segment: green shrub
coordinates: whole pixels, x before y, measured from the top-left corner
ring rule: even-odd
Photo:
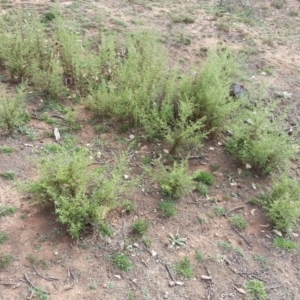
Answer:
[[[213,185],[214,183],[214,177],[211,173],[203,171],[196,171],[193,175],[194,180],[201,182],[209,186]]]
[[[11,215],[15,213],[16,209],[14,207],[6,205],[0,205],[0,217],[3,217]]]
[[[1,232],[0,230],[0,245],[4,243],[8,238],[8,236],[5,232]]]
[[[194,275],[191,262],[189,258],[186,255],[182,260],[177,263],[176,263],[175,267],[176,273],[183,276],[187,278],[192,278]]]
[[[121,254],[114,254],[113,256],[112,254],[111,260],[118,269],[122,271],[129,271],[133,266],[130,260],[127,255]]]
[[[204,253],[198,250],[196,250],[195,255],[196,260],[198,263],[202,263],[205,259],[205,257]]]
[[[236,117],[235,122],[232,122],[230,129],[232,136],[227,139],[226,146],[227,151],[239,162],[244,164],[249,164],[253,169],[262,173],[263,174],[268,174],[276,169],[276,168],[284,166],[287,162],[287,160],[293,157],[295,150],[291,145],[289,137],[283,129],[283,121],[279,119],[273,123],[272,118],[272,109],[259,106],[254,110],[249,109],[241,110],[240,115]]]
[[[114,167],[108,167],[90,168],[91,161],[86,149],[80,149],[77,151],[64,153],[60,153],[54,156],[48,156],[42,159],[38,163],[39,179],[27,186],[27,190],[33,193],[40,202],[47,202],[53,205],[59,221],[67,225],[70,233],[73,238],[79,238],[80,234],[88,224],[92,224],[97,227],[103,222],[103,219],[108,211],[116,207],[122,194],[134,183],[132,182],[124,181],[123,176],[128,170],[126,166],[127,159],[125,155],[121,156]]]
[[[0,174],[4,179],[9,180],[14,180],[16,176],[16,173],[13,171],[8,171],[6,172],[0,173]]]
[[[106,222],[104,221],[102,222],[101,222],[99,226],[99,230],[103,236],[107,236],[111,237],[113,235],[113,231],[112,227]]]
[[[209,192],[209,188],[206,184],[199,182],[197,182],[195,186],[195,190],[202,196],[207,196]]]
[[[4,146],[0,146],[0,153],[6,154],[10,154],[14,152],[16,150],[13,148]]]
[[[192,176],[188,174],[188,163],[185,159],[180,163],[175,162],[171,168],[166,167],[159,163],[158,164],[158,170],[153,171],[156,173],[153,176],[158,179],[161,189],[162,193],[167,196],[171,198],[177,199],[183,197],[189,193],[193,188],[193,180]]]
[[[14,259],[13,256],[4,254],[0,254],[0,269],[3,269],[7,267],[12,263]]]
[[[181,86],[181,93],[188,98],[193,100],[195,107],[193,115],[193,120],[202,119],[207,131],[214,133],[219,132],[227,123],[231,121],[230,117],[237,112],[241,104],[238,99],[234,101],[229,95],[232,82],[232,78],[237,72],[237,66],[233,54],[228,50],[221,50],[211,52],[207,60],[198,74],[192,78],[187,78]]]
[[[132,227],[133,231],[134,232],[140,235],[142,235],[141,236],[146,234],[149,228],[150,224],[148,220],[142,219],[138,219],[133,223]]]
[[[177,207],[175,202],[171,200],[166,200],[168,201],[161,201],[158,206],[158,210],[159,210],[162,217],[170,218],[171,217],[175,216],[177,213]]]
[[[268,194],[261,198],[261,202],[263,206],[267,211],[267,215],[274,224],[275,228],[282,231],[287,232],[293,229],[296,225],[300,218],[300,186],[298,180],[289,177],[283,174],[280,178],[274,180],[272,191]]]
[[[281,249],[285,249],[292,250],[297,248],[297,244],[293,241],[289,239],[281,237],[275,237],[274,240],[274,245],[279,248]]]
[[[246,287],[247,290],[249,295],[248,296],[249,300],[264,300],[268,299],[267,292],[266,294],[264,283],[261,281],[256,279],[252,279],[247,282]]]
[[[231,217],[229,220],[232,225],[237,228],[242,229],[246,229],[248,225],[247,222],[244,217],[240,215],[236,215],[236,216]]]
[[[9,96],[5,91],[3,86],[0,84],[0,129],[5,130],[9,135],[13,134],[17,127],[23,125],[29,119],[25,104],[24,97],[24,87],[18,88],[16,92],[13,96]]]

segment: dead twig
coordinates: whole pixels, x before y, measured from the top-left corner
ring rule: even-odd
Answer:
[[[239,231],[233,226],[230,227],[245,241],[251,248],[252,246],[252,245]]]
[[[42,278],[48,281],[59,280],[60,280],[60,279],[53,277],[48,277],[50,278],[45,277],[39,273],[35,267],[34,265],[33,268],[37,275]]]
[[[177,282],[176,281],[173,275],[172,274],[172,273],[169,268],[167,264],[165,264],[165,267],[170,277],[173,282]]]
[[[206,265],[204,266],[208,275],[211,279],[209,281],[209,288],[208,293],[206,298],[207,300],[211,300],[212,298],[212,292],[213,294],[212,287],[212,282],[213,284],[212,279],[212,277],[210,272]]]
[[[17,283],[12,283],[4,282],[0,282],[1,285],[5,285],[8,286],[13,285],[17,285]]]
[[[203,159],[207,157],[206,155],[200,155],[198,156],[182,157],[177,156],[173,156],[174,159],[179,160],[183,160],[185,159],[190,160],[199,159]]]
[[[225,212],[225,217],[228,218],[228,215],[234,211],[237,210],[246,208],[243,206],[238,206],[240,207],[236,207],[232,209],[230,209],[226,214]]]
[[[28,274],[24,274],[24,277],[26,281],[32,288],[36,289],[36,287],[31,281],[27,275]]]

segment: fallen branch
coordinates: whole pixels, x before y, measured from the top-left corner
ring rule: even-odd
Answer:
[[[239,209],[243,209],[246,207],[242,206],[238,206],[240,207],[236,207],[232,209],[230,209],[226,214],[225,212],[225,217],[228,218],[228,215],[234,211]]]
[[[170,277],[173,282],[177,282],[176,281],[174,278],[174,277],[171,272],[167,264],[165,264],[165,267]]]
[[[209,282],[209,287],[208,294],[206,298],[207,300],[211,300],[212,298],[212,292],[213,294],[212,287],[212,282],[213,284],[212,279],[212,277],[210,272],[206,266],[204,266],[209,277],[211,278]]]
[[[27,275],[28,274],[24,274],[24,277],[26,281],[32,288],[37,289],[36,287],[31,281]]]
[[[252,246],[252,245],[239,231],[233,226],[230,227],[245,241],[251,248]]]
[[[33,268],[37,275],[42,278],[48,281],[59,280],[60,280],[60,279],[52,277],[46,278],[48,277],[45,277],[39,273],[35,267],[34,265]]]
[[[17,285],[17,283],[12,283],[4,282],[0,282],[1,285],[5,285],[8,286],[13,285]]]
[[[186,159],[188,160],[199,159],[203,159],[207,157],[206,155],[200,155],[198,156],[182,157],[177,156],[173,156],[174,159],[178,160],[182,160]]]

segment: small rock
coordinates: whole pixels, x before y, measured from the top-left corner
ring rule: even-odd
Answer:
[[[164,297],[164,299],[168,299],[169,297],[169,293],[167,292],[165,292]]]
[[[181,281],[176,281],[175,284],[181,286],[183,286],[185,283]]]
[[[169,150],[165,149],[163,149],[163,152],[167,154],[169,153]]]
[[[230,186],[237,186],[237,183],[236,182],[232,182],[231,181]]]
[[[257,189],[256,185],[253,183],[252,182],[252,187],[255,191]]]
[[[219,234],[218,233],[214,233],[215,238],[216,237],[219,237]]]
[[[157,256],[157,252],[153,250],[150,251],[152,256],[153,257]]]
[[[214,151],[216,149],[213,147],[209,147],[209,151],[210,150]]]
[[[135,138],[135,136],[133,135],[129,135],[129,139],[131,140]]]
[[[176,283],[174,281],[170,281],[169,284],[170,287],[174,287]]]
[[[114,275],[115,278],[120,279],[121,279],[121,276],[119,275]]]
[[[291,233],[292,236],[297,237],[300,235],[296,233]]]
[[[96,155],[96,156],[99,160],[102,154],[99,150]]]
[[[139,246],[136,242],[135,244],[134,242],[133,247],[138,248],[139,248]]]
[[[58,254],[57,250],[56,252],[55,250],[54,255],[57,256]]]
[[[137,283],[137,279],[135,278],[131,280],[133,281],[132,282],[136,284]]]
[[[129,179],[129,175],[125,175],[122,177],[126,180]]]
[[[277,230],[273,229],[275,230],[272,230],[275,234],[281,237],[283,236],[281,232]]]

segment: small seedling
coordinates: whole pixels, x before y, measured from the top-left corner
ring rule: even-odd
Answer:
[[[8,238],[8,236],[5,232],[1,232],[0,230],[0,245],[4,243]]]
[[[138,219],[133,223],[132,227],[133,231],[134,232],[142,236],[146,234],[149,228],[150,224],[148,220],[142,219]]]
[[[33,294],[34,292],[34,297],[39,300],[48,300],[49,298],[49,294],[47,294],[42,288],[38,288],[38,287],[34,289],[32,289]]]
[[[224,207],[220,206],[216,207],[214,209],[216,215],[220,217],[225,215],[226,211],[226,209]]]
[[[152,240],[148,237],[143,237],[143,239],[142,240],[146,247],[149,248],[151,246],[152,242]]]
[[[114,254],[111,258],[111,260],[116,266],[119,270],[124,271],[128,271],[133,267],[131,262],[129,258],[129,257],[124,254]]]
[[[0,255],[0,268],[2,269],[8,267],[13,261],[14,260],[12,256],[11,255],[1,254]]]
[[[244,217],[240,215],[237,215],[230,218],[230,223],[235,227],[239,229],[246,229],[248,225],[247,222]]]
[[[167,218],[175,216],[177,213],[177,207],[175,202],[171,200],[166,200],[168,201],[161,201],[158,206],[158,210],[160,211],[162,217],[166,217]]]
[[[185,246],[186,246],[187,242],[187,238],[185,238],[179,237],[178,232],[175,236],[171,233],[169,233],[169,239],[170,243],[169,248],[173,248],[175,246],[180,246],[178,247]]]
[[[204,253],[198,250],[196,250],[195,255],[196,260],[198,263],[202,263],[205,259]]]
[[[6,154],[10,154],[14,152],[15,150],[14,148],[3,146],[1,146],[0,149],[0,153]]]
[[[279,248],[281,249],[285,249],[292,250],[297,248],[297,244],[293,241],[289,239],[281,237],[278,237],[274,238],[274,245]]]
[[[193,179],[196,181],[201,182],[209,186],[213,185],[214,183],[214,178],[212,174],[208,172],[202,171],[196,171],[193,175]]]
[[[113,234],[113,230],[111,226],[106,222],[102,222],[99,226],[99,230],[103,236],[107,236],[111,237]]]
[[[177,263],[176,263],[175,267],[176,273],[183,276],[187,278],[192,278],[194,274],[193,275],[192,265],[190,260],[186,255],[182,260]]]
[[[267,270],[268,268],[267,263],[268,265],[268,260],[266,256],[262,255],[254,255],[253,260],[258,262],[258,263],[263,270]]]
[[[97,133],[99,134],[108,132],[109,130],[108,126],[104,125],[99,125],[95,127],[95,129],[96,133]]]
[[[240,255],[240,256],[244,257],[244,253],[243,252],[240,248],[233,246],[230,242],[224,241],[220,241],[219,240],[218,245],[223,251],[223,254],[225,254],[231,251],[235,252],[235,253]]]
[[[0,217],[3,217],[11,215],[15,213],[16,209],[14,207],[5,205],[0,205]]]
[[[128,214],[129,214],[135,210],[135,206],[133,202],[129,200],[124,200],[121,205],[122,211],[124,211]]]
[[[12,171],[6,171],[8,172],[4,172],[0,174],[4,179],[9,180],[14,180],[16,176],[16,173]]]
[[[209,189],[207,185],[203,183],[199,182],[200,183],[196,183],[195,188],[196,191],[202,196],[207,196],[209,191]]]
[[[252,279],[247,282],[246,287],[247,290],[249,295],[248,294],[248,299],[253,300],[265,300],[268,298],[266,293],[264,283],[261,281],[256,279]]]

